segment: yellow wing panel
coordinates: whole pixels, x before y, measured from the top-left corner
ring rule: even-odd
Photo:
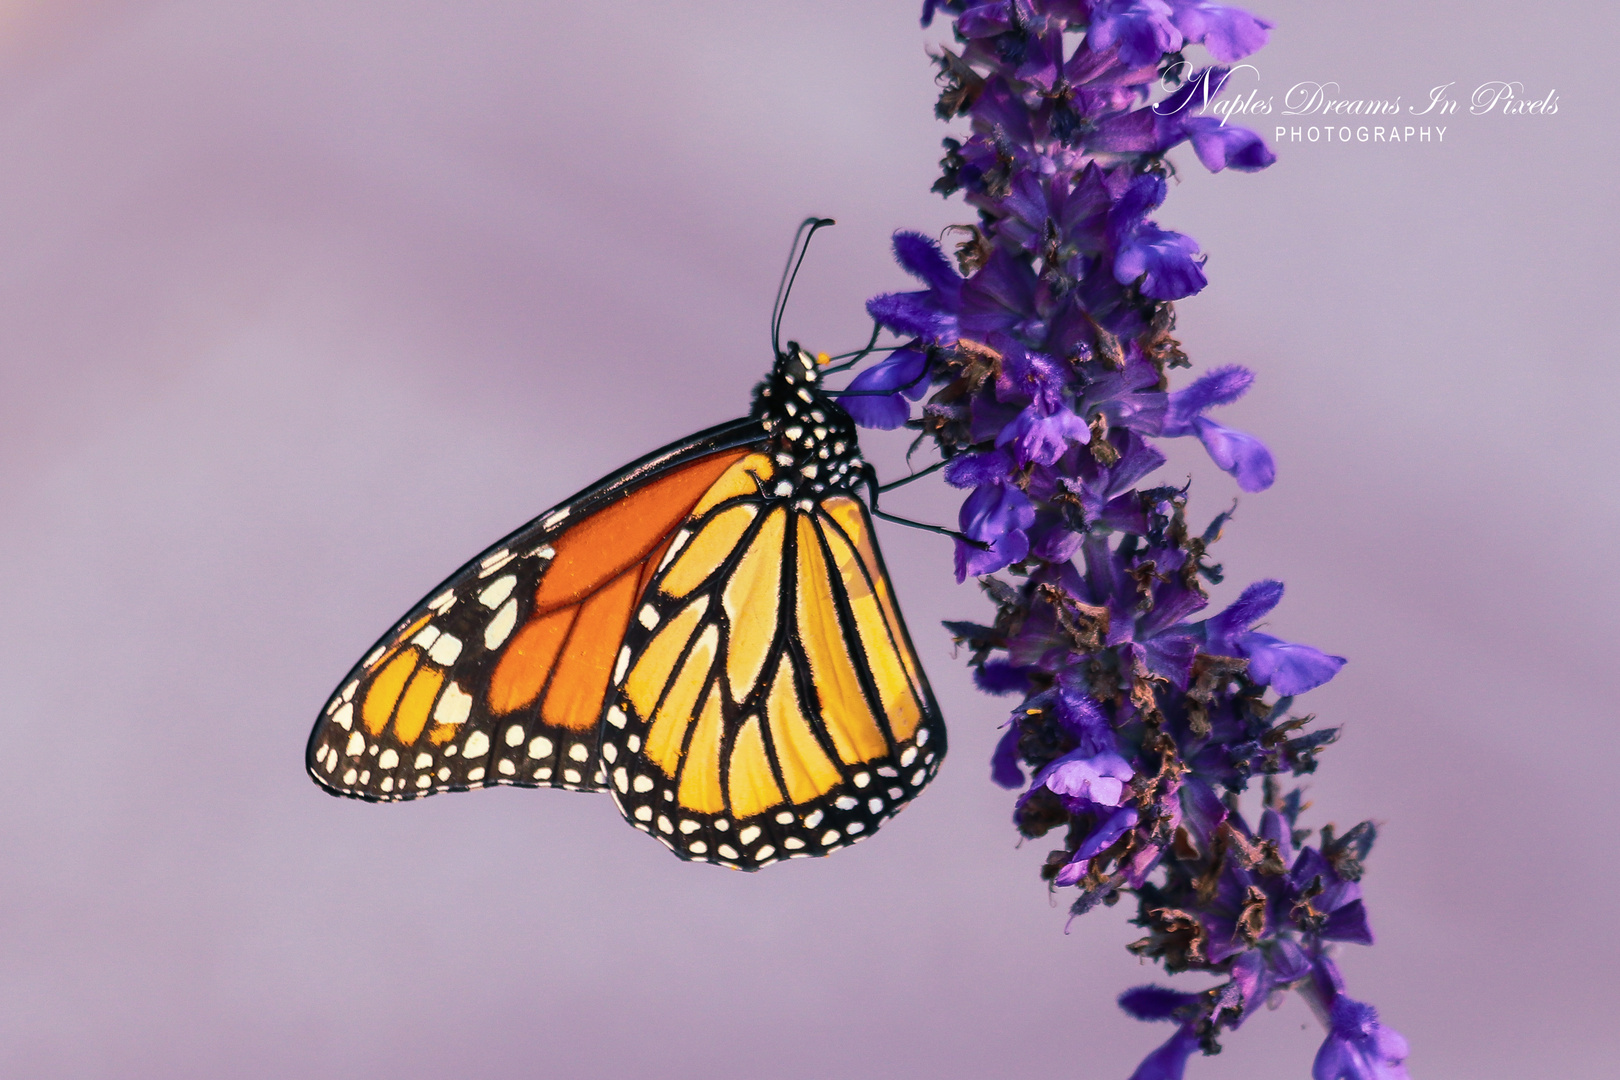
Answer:
[[[788,668],[785,663],[777,668],[768,699],[767,712],[771,737],[792,801],[797,804],[809,803],[831,789],[842,777],[815,737],[799,703]]]
[[[737,734],[728,766],[728,783],[731,811],[739,819],[752,817],[783,802],[783,797],[772,773],[758,716],[750,716]]]
[[[625,692],[639,715],[649,719],[683,651],[691,640],[708,604],[707,596],[699,596],[684,608],[675,618],[663,623],[634,664],[624,685]]]
[[[721,702],[717,687],[711,687],[682,763],[677,801],[683,809],[702,814],[717,814],[725,810],[720,773],[723,730]]]
[[[893,630],[885,619],[878,599],[857,561],[854,552],[836,529],[825,529],[824,533],[850,602],[857,638],[876,686],[893,737],[902,742],[914,734],[922,718],[922,705],[904,666]]]
[[[872,537],[869,519],[863,505],[853,498],[842,496],[829,499],[821,504],[821,509],[831,516],[853,542],[859,552],[866,574],[871,580],[886,621],[895,641],[903,643],[902,623]],[[902,647],[901,657],[914,687],[920,694],[923,683],[918,662],[909,647]]]
[[[777,641],[785,527],[787,510],[779,508],[771,511],[722,590],[722,603],[730,629],[727,651],[727,677],[734,701],[742,701],[758,679],[771,647]]]
[[[855,764],[883,756],[889,748],[862,689],[835,604],[835,596],[813,519],[800,515],[797,527],[798,553],[797,614],[800,637],[813,673],[821,722],[832,739],[840,757],[846,764]]]
[[[424,667],[417,670],[407,687],[400,701],[394,723],[395,737],[406,747],[414,743],[426,725],[430,710],[444,682],[444,672],[430,668]]]
[[[753,505],[741,504],[716,514],[686,546],[666,573],[661,584],[662,591],[674,597],[684,597],[706,581],[735,550],[741,537],[755,518],[757,510]]]
[[[700,520],[710,509],[731,498],[757,495],[761,484],[769,482],[775,471],[769,457],[763,454],[754,453],[742,458],[728,468],[696,504],[689,515],[689,520]]]
[[[650,730],[647,737],[646,754],[668,777],[675,777],[680,767],[686,733],[693,720],[699,700],[712,672],[719,636],[717,628],[712,625],[703,630],[670,687],[663,703],[650,718]],[[718,709],[718,695],[712,693],[709,698],[710,705]]]

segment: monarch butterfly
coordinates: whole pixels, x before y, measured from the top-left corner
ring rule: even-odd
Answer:
[[[332,794],[388,802],[495,784],[609,791],[626,819],[683,858],[751,871],[785,858],[822,855],[867,837],[919,792],[938,770],[946,747],[943,722],[891,591],[861,487],[876,493],[875,473],[860,455],[854,422],[822,385],[816,359],[792,342],[756,389],[750,416],[700,432],[642,458],[532,520],[467,563],[401,619],[341,683],[317,721],[306,748],[308,774]],[[791,278],[786,274],[773,315],[773,343]]]

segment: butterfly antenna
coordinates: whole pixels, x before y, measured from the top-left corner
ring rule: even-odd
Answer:
[[[771,335],[774,353],[778,356],[782,355],[780,340],[780,328],[787,298],[796,279],[797,272],[807,252],[810,239],[818,229],[835,224],[834,220],[829,218],[809,217],[802,222],[795,233],[788,258],[775,299],[771,323]]]

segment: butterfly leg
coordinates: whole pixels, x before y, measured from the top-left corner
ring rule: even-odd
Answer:
[[[960,541],[978,550],[988,550],[989,544],[972,538],[959,531],[919,522],[882,511],[878,504],[879,493],[887,489],[878,484],[875,470],[868,462],[864,468],[864,478],[867,484],[872,514],[876,517],[913,528],[950,537]],[[894,487],[925,474],[940,466],[936,466],[889,486]]]
[[[890,491],[929,475],[945,467],[948,462],[943,460],[918,471],[914,472],[899,480],[879,485],[878,490],[884,492]]]

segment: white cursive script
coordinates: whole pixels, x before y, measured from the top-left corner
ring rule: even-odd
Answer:
[[[1552,115],[1558,112],[1557,90],[1551,90],[1542,99],[1525,99],[1523,83],[1515,81],[1491,81],[1481,84],[1471,96],[1470,112],[1475,115],[1485,115],[1494,111],[1504,115]]]
[[[1303,81],[1294,85],[1285,94],[1282,115],[1291,116],[1318,115],[1323,116],[1356,115],[1374,116],[1398,114],[1401,110],[1399,96],[1392,101],[1377,99],[1341,99],[1334,97],[1339,91],[1339,83]]]

